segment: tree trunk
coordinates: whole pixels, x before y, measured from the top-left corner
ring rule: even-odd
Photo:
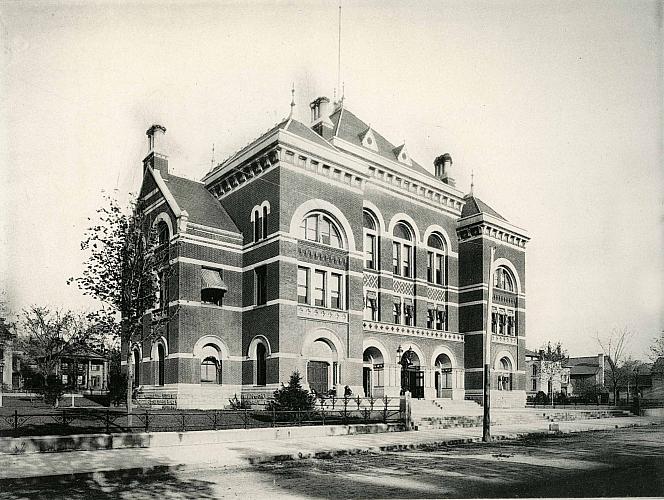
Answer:
[[[127,412],[128,426],[131,427],[133,422],[132,415],[133,377],[133,354],[131,350],[132,349],[128,349],[127,366],[127,381],[126,408]]]

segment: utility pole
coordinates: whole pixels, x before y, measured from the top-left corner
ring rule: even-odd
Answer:
[[[491,382],[490,371],[491,349],[491,336],[493,293],[493,279],[494,269],[495,247],[491,246],[490,251],[489,282],[489,289],[487,311],[486,332],[484,346],[484,357],[483,416],[483,442],[491,442],[490,421],[490,392]]]

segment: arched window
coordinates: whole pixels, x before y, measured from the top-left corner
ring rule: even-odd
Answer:
[[[321,213],[314,213],[307,216],[302,222],[299,228],[299,232],[298,237],[306,240],[313,241],[336,248],[343,248],[343,242],[341,233],[336,224],[329,216]]]
[[[515,292],[515,284],[516,282],[510,270],[505,267],[500,266],[502,267],[498,267],[494,273],[493,280],[493,286],[498,289],[504,290],[510,292]]]
[[[365,210],[363,214],[364,251],[365,255],[365,267],[369,269],[378,269],[378,240],[377,225],[374,215]]]
[[[262,213],[262,237],[266,239],[268,232],[268,208],[267,206],[263,206]]]
[[[414,239],[412,230],[404,223],[399,222],[395,226],[393,232],[393,273],[399,276],[412,277],[413,273],[413,241]]]
[[[163,344],[159,343],[157,347],[157,385],[162,386],[165,384],[165,350]]]
[[[162,219],[157,225],[157,242],[159,246],[168,245],[170,238],[170,234],[169,229],[167,224]]]
[[[202,348],[201,374],[200,372],[201,383],[217,384],[221,384],[221,362],[218,349],[213,344],[207,344]]]
[[[262,343],[258,343],[256,347],[256,384],[259,386],[266,386],[266,358],[267,354],[266,347]]]
[[[440,235],[434,233],[429,236],[427,243],[429,248],[428,252],[427,271],[427,279],[429,283],[444,285],[446,281],[445,252],[445,245],[443,239]]]
[[[254,242],[258,242],[261,237],[261,221],[260,212],[258,208],[254,208],[252,213],[253,221],[253,232]]]

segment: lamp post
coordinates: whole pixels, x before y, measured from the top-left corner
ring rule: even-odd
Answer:
[[[397,382],[399,390],[399,394],[401,394],[402,386],[402,357],[404,351],[400,343],[399,345],[396,352],[397,352],[397,364],[399,368],[398,371],[397,378]]]
[[[0,407],[4,406],[3,405],[3,395],[4,375],[4,359],[0,359]]]
[[[483,441],[487,442],[491,441],[490,426],[490,389],[491,385],[490,374],[491,344],[491,324],[493,300],[493,281],[494,269],[495,247],[491,247],[488,283],[489,287],[487,310],[486,332],[485,336],[484,349],[483,406]]]

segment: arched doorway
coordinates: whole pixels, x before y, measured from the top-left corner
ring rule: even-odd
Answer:
[[[512,375],[513,367],[511,360],[507,356],[500,358],[499,365],[499,371],[497,379],[497,386],[498,390],[507,391],[511,391],[513,379]]]
[[[222,366],[219,352],[216,346],[212,344],[208,344],[203,347],[201,352],[202,359],[200,367],[200,377],[201,383],[216,384],[221,384],[221,368]]]
[[[266,386],[266,360],[267,352],[265,347],[263,343],[258,343],[256,347],[256,385],[261,386]]]
[[[453,381],[452,366],[452,362],[447,354],[442,353],[437,356],[435,363],[435,380],[436,398],[452,398]]]
[[[371,346],[364,350],[363,359],[363,385],[365,397],[381,397],[384,390],[384,359],[382,353],[375,347]]]
[[[402,368],[401,377],[401,388],[402,392],[409,391],[413,398],[424,398],[424,372],[421,368],[419,356],[410,348],[402,354],[400,363]]]
[[[335,375],[337,366],[336,359],[337,355],[335,347],[327,339],[321,338],[317,338],[309,347],[307,354],[309,360],[307,366],[307,381],[311,390],[319,394],[325,394],[336,384]]]
[[[163,344],[159,343],[157,347],[157,385],[163,386],[165,382],[165,350]]]

